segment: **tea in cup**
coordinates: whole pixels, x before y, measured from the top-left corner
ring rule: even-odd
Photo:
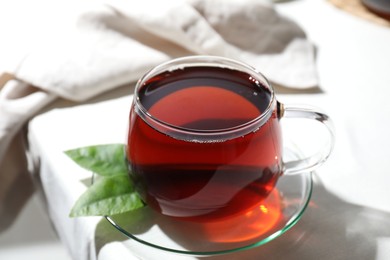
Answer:
[[[272,86],[262,74],[246,64],[226,58],[210,56],[191,56],[173,60],[157,66],[144,75],[137,83],[129,118],[129,125],[126,151],[129,168],[129,174],[142,198],[150,207],[164,215],[194,221],[211,221],[244,213],[256,206],[270,194],[279,178],[283,175],[303,172],[311,170],[323,163],[329,155],[333,146],[333,133],[330,120],[326,114],[306,108],[288,107],[277,101]],[[280,120],[284,117],[312,118],[323,124],[329,131],[329,143],[315,156],[292,162],[282,162],[283,147]]]

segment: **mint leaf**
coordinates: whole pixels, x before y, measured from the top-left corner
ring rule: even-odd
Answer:
[[[135,190],[134,186],[127,175],[117,175],[110,177],[103,177],[96,181],[93,185],[89,187],[85,193],[81,195],[70,212],[70,217],[91,216],[96,216],[113,215],[122,213],[140,208],[144,206],[144,204]]]
[[[79,165],[84,168],[100,175],[100,178],[89,187],[79,198],[76,202],[70,213],[70,217],[89,216],[95,216],[114,215],[130,211],[145,206],[140,198],[127,174],[128,171],[125,160],[125,152],[123,144],[105,144],[79,148],[66,151],[65,153]]]
[[[65,151],[66,154],[78,164],[82,167],[95,173],[104,176],[123,175],[127,175],[127,168],[125,160],[125,149],[123,144],[107,144],[105,145],[98,145],[86,147],[79,148],[71,150]]]

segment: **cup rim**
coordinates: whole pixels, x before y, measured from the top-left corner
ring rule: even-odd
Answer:
[[[169,132],[173,131],[179,133],[179,139],[191,139],[191,141],[204,141],[210,139],[214,141],[224,141],[224,136],[231,136],[234,132],[242,136],[247,133],[255,131],[266,122],[270,118],[273,111],[273,105],[276,99],[273,87],[267,78],[255,68],[245,63],[225,57],[205,55],[196,55],[192,56],[187,56],[169,60],[154,67],[148,71],[137,81],[134,92],[133,101],[135,108],[135,110],[144,121],[153,127],[164,132],[169,129]],[[244,72],[248,74],[261,82],[263,86],[267,88],[271,95],[267,108],[258,116],[244,123],[232,127],[226,128],[208,130],[204,129],[197,129],[187,128],[175,125],[159,119],[149,113],[143,105],[138,95],[139,91],[147,80],[165,71],[171,71],[188,67],[199,67],[199,66],[227,68]],[[204,137],[199,139],[194,137]]]

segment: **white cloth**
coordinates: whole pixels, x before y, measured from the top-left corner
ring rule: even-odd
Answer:
[[[173,57],[185,54],[207,54],[224,56],[242,60],[256,67],[276,83],[289,87],[305,88],[317,86],[313,47],[305,38],[304,32],[294,23],[278,15],[272,7],[264,1],[189,0],[185,1],[171,0],[164,1],[150,0],[141,1],[135,4],[130,1],[82,1],[48,2],[40,0],[36,5],[43,1],[45,12],[31,12],[35,17],[39,16],[46,21],[44,29],[37,35],[42,39],[26,50],[17,49],[17,55],[21,60],[12,71],[18,78],[60,96],[73,100],[84,100],[111,88],[137,79],[150,67]]]

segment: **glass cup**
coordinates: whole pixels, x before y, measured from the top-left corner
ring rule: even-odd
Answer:
[[[126,154],[129,167],[129,174],[142,198],[150,207],[164,215],[199,222],[207,222],[244,214],[259,205],[272,191],[280,176],[312,171],[326,161],[331,152],[334,142],[334,134],[329,117],[325,114],[310,108],[292,107],[286,106],[276,100],[273,88],[266,78],[255,69],[243,63],[226,58],[210,56],[191,56],[173,60],[160,65],[147,72],[137,83],[130,113]],[[323,124],[329,133],[328,141],[319,152],[309,157],[294,161],[284,162],[282,157],[283,153],[282,132],[280,122],[282,118],[305,118],[312,119]]]

